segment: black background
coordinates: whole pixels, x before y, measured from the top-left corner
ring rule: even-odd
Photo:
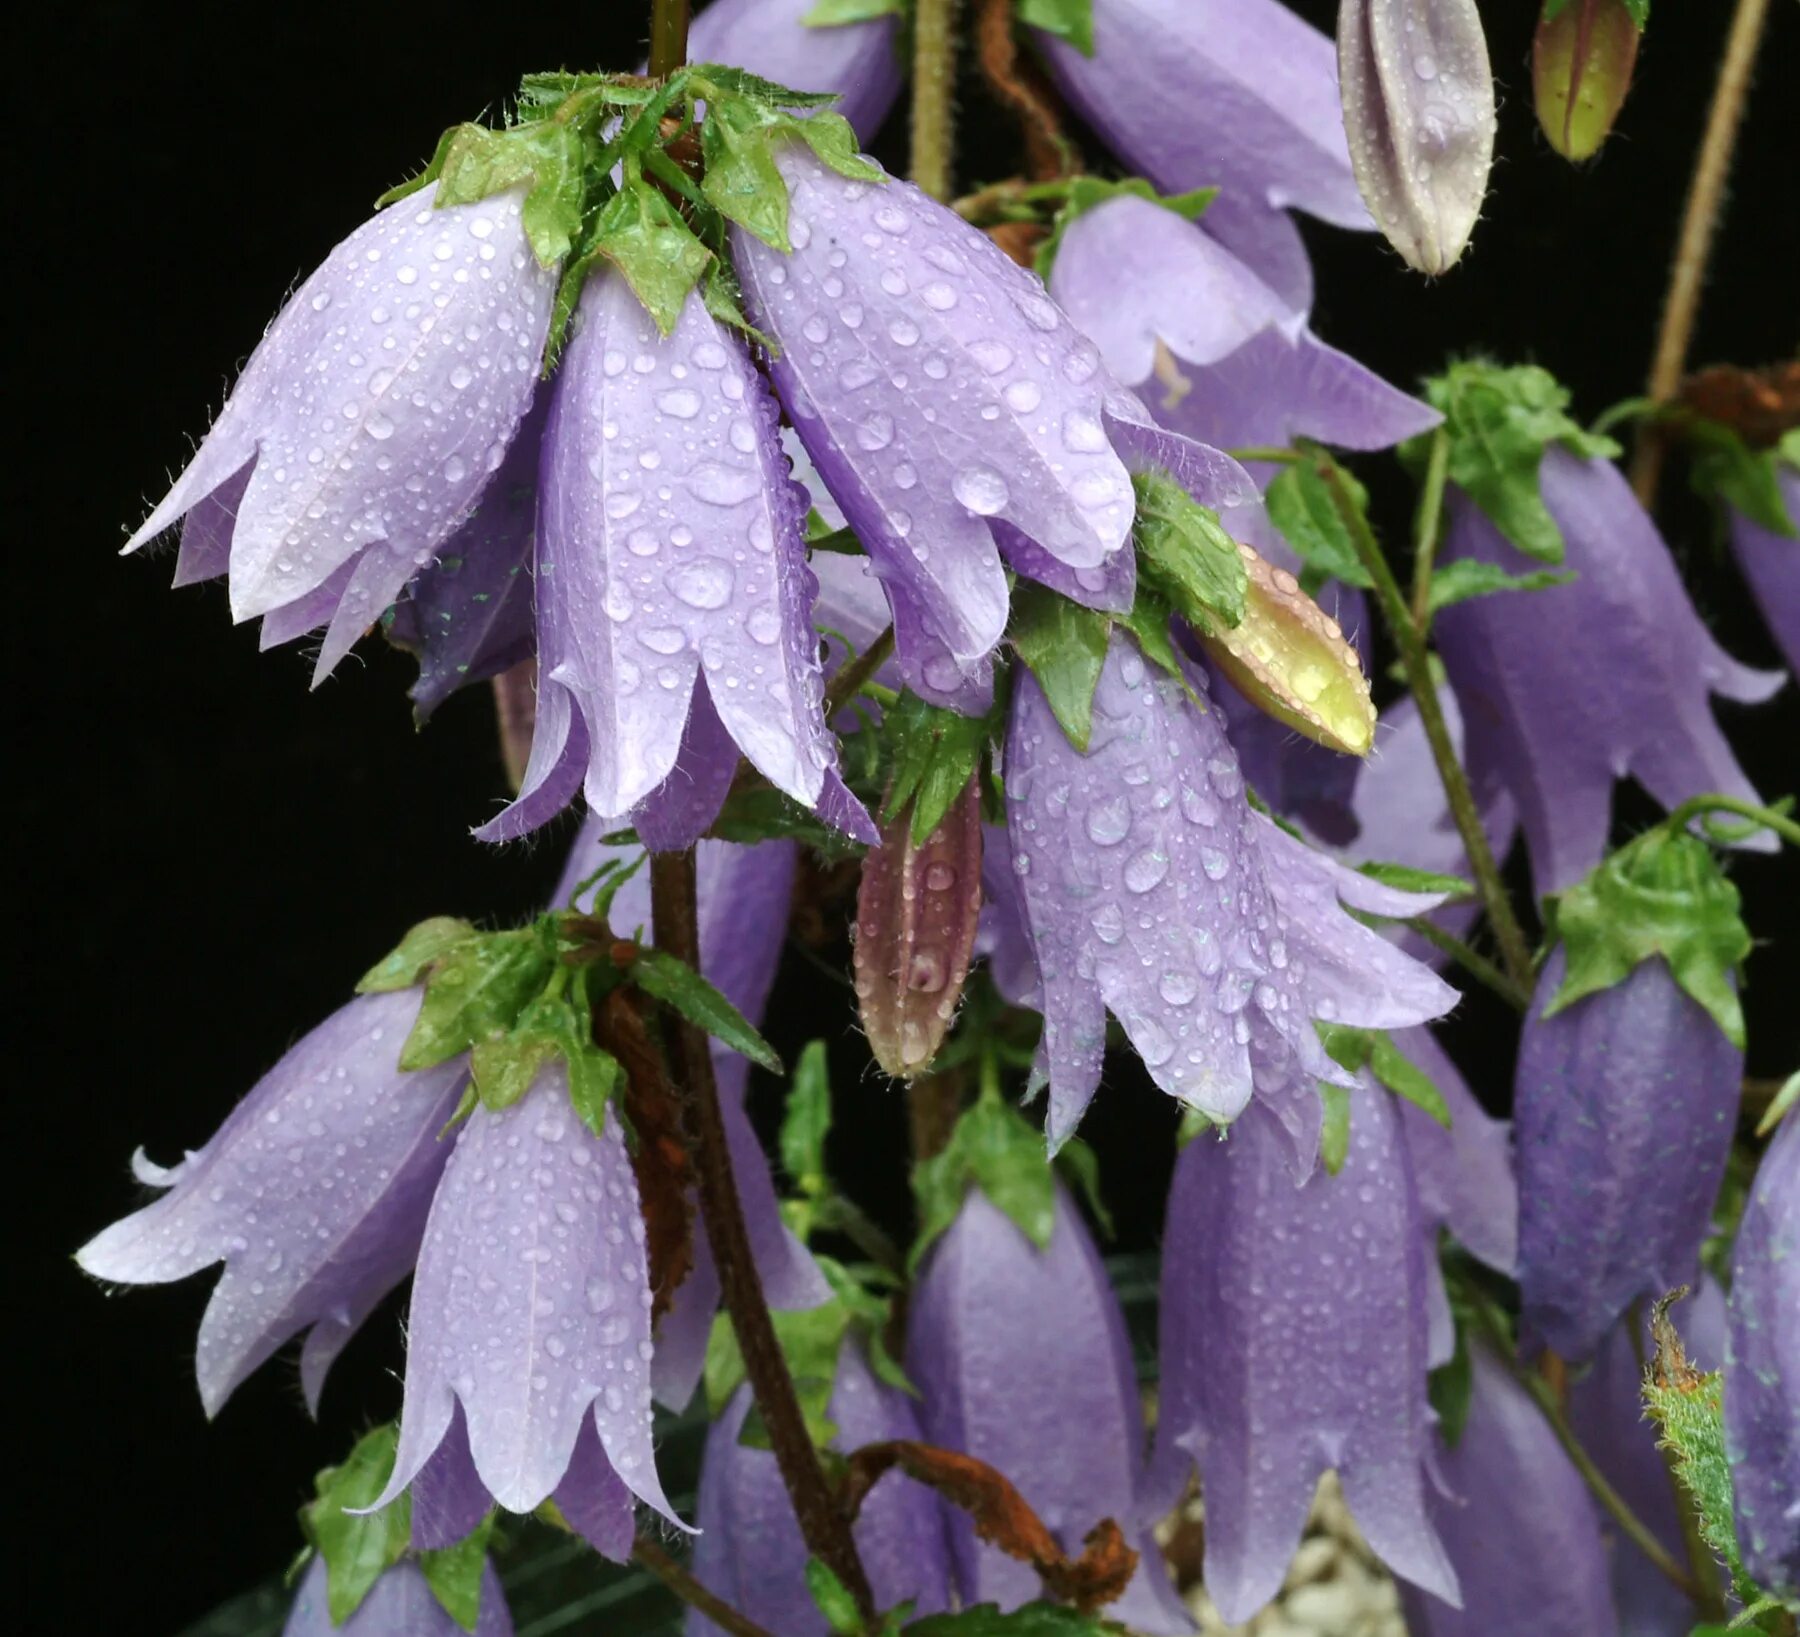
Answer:
[[[384,1308],[337,1366],[320,1427],[306,1420],[290,1362],[263,1369],[208,1426],[191,1383],[191,1341],[211,1277],[111,1300],[76,1272],[69,1252],[138,1198],[123,1161],[140,1141],[165,1162],[205,1138],[239,1094],[414,920],[439,911],[506,919],[534,907],[556,875],[569,825],[502,852],[467,839],[503,794],[487,699],[474,689],[416,734],[403,695],[411,664],[371,641],[317,694],[298,650],[257,655],[254,629],[230,627],[222,585],[169,593],[170,554],[115,558],[286,292],[455,121],[498,108],[521,72],[558,65],[627,67],[641,48],[640,5],[153,5],[118,1],[58,7],[49,37],[14,47],[29,103],[9,129],[9,252],[29,283],[11,310],[24,355],[13,367],[8,637],[11,683],[14,938],[7,1185],[15,1204],[9,1261],[27,1293],[7,1349],[31,1374],[10,1396],[10,1492],[31,1515],[11,1536],[28,1578],[22,1630],[169,1633],[286,1560],[297,1543],[291,1511],[358,1424],[398,1409],[396,1308]],[[1493,197],[1465,264],[1434,285],[1410,275],[1376,238],[1306,226],[1318,262],[1317,330],[1403,383],[1461,349],[1544,363],[1572,386],[1584,417],[1641,387],[1681,198],[1729,8],[1667,0],[1657,10],[1621,129],[1596,165],[1577,171],[1551,154],[1534,128],[1527,68],[1530,5],[1487,7],[1503,102]],[[1795,7],[1775,6],[1694,359],[1763,363],[1795,344]],[[841,1072],[838,1168],[895,1221],[905,1198],[891,1159],[902,1139],[897,1096],[861,1071],[847,998],[790,961],[770,1029],[779,1046],[832,1033]],[[1120,1067],[1089,1121],[1127,1244],[1152,1243],[1169,1156],[1169,1106]],[[1697,599],[1735,655],[1773,665],[1776,653],[1676,476],[1665,514]],[[1794,788],[1800,721],[1791,687],[1776,706],[1721,713],[1762,790]],[[1752,1071],[1791,1068],[1792,945],[1759,952],[1751,965]],[[1506,1022],[1476,1000],[1450,1037],[1491,1103],[1505,1102]],[[966,84],[963,180],[991,179],[1017,164],[1010,127]],[[1793,866],[1747,859],[1738,870],[1756,931],[1770,937],[1796,923]],[[876,151],[903,165],[903,120],[894,120]],[[1376,486],[1391,526],[1404,496]],[[1329,4],[1299,7],[1329,27]]]

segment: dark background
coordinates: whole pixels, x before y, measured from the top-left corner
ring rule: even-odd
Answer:
[[[30,286],[12,308],[25,355],[12,369],[12,682],[15,945],[8,1179],[26,1300],[9,1349],[32,1373],[12,1395],[11,1492],[32,1514],[13,1534],[28,1572],[24,1630],[169,1633],[287,1560],[297,1543],[292,1510],[358,1424],[398,1409],[396,1308],[383,1309],[337,1366],[318,1427],[305,1418],[290,1362],[263,1369],[208,1426],[191,1383],[191,1344],[211,1277],[111,1300],[73,1268],[70,1251],[139,1197],[123,1162],[137,1143],[165,1162],[204,1139],[235,1099],[412,921],[438,911],[507,919],[535,907],[558,871],[570,824],[501,852],[467,838],[503,794],[485,690],[471,690],[416,734],[403,696],[411,664],[372,640],[316,695],[299,650],[257,655],[254,629],[230,627],[222,583],[170,594],[171,554],[113,555],[198,435],[282,296],[455,121],[498,107],[521,72],[559,65],[628,67],[641,47],[640,5],[153,5],[117,0],[60,7],[49,38],[17,45],[13,61],[35,80],[10,131],[11,249]],[[1487,7],[1503,102],[1493,197],[1465,263],[1435,285],[1408,274],[1377,238],[1306,226],[1318,260],[1318,331],[1403,383],[1460,349],[1544,363],[1571,385],[1584,418],[1641,387],[1686,178],[1729,8],[1669,2],[1657,8],[1621,129],[1597,163],[1579,172],[1549,153],[1532,120],[1527,63],[1531,5]],[[1753,364],[1792,352],[1796,305],[1793,89],[1800,15],[1776,6],[1693,357]],[[782,1048],[819,1032],[840,1040],[839,1169],[894,1220],[901,1209],[899,1098],[861,1070],[847,999],[790,961],[770,1030]],[[1089,1119],[1127,1245],[1152,1243],[1169,1160],[1169,1106],[1121,1068]],[[1773,665],[1775,650],[1675,475],[1665,515],[1698,601],[1735,655]],[[1752,1072],[1791,1068],[1790,1010],[1800,979],[1791,944],[1758,953],[1751,966]],[[1793,789],[1800,721],[1791,687],[1776,706],[1721,712],[1762,790]],[[1450,1037],[1489,1102],[1505,1102],[1507,1022],[1477,999]],[[1017,168],[1011,128],[966,84],[963,180],[991,179]],[[1755,929],[1769,936],[1796,922],[1793,866],[1751,859],[1738,868]],[[1405,499],[1377,467],[1377,499],[1391,528]],[[875,146],[891,166],[904,163],[902,120]],[[1329,3],[1299,7],[1328,28]]]

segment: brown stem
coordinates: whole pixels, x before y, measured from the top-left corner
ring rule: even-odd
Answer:
[[[1693,334],[1711,246],[1767,8],[1767,0],[1737,0],[1687,197],[1681,228],[1671,265],[1659,332],[1645,394],[1655,403],[1667,402],[1677,395]],[[1647,422],[1638,431],[1630,472],[1632,488],[1643,505],[1653,504],[1666,443],[1663,430]]]
[[[1074,150],[1062,132],[1058,101],[1046,77],[1029,60],[1021,61],[1015,34],[1015,0],[978,0],[976,19],[976,50],[981,73],[992,95],[1015,115],[1022,127],[1030,172],[1035,180],[1047,180],[1069,175],[1076,169]]]
[[[633,1546],[633,1558],[684,1602],[698,1610],[729,1637],[776,1637],[772,1633],[714,1594],[648,1536],[638,1535]]]
[[[874,1615],[872,1594],[846,1516],[818,1460],[752,1259],[739,1193],[732,1170],[710,1050],[700,1027],[671,1012],[668,1019],[673,1069],[686,1106],[701,1210],[723,1295],[751,1385],[808,1551],[827,1565],[847,1587],[865,1615]],[[694,852],[690,849],[651,854],[652,929],[656,947],[700,970]]]
[[[689,19],[689,0],[652,0],[648,68],[649,75],[656,79],[666,78],[686,63]]]

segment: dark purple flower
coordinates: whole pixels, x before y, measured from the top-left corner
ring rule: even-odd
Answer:
[[[1741,667],[1718,647],[1689,602],[1667,548],[1617,469],[1607,460],[1585,460],[1553,444],[1544,451],[1541,468],[1542,498],[1564,537],[1573,582],[1537,591],[1481,597],[1443,609],[1436,624],[1444,660],[1463,709],[1473,776],[1498,781],[1517,802],[1540,895],[1567,888],[1599,861],[1609,834],[1612,784],[1629,774],[1667,808],[1711,790],[1759,801],[1712,715],[1709,694],[1755,703],[1779,688],[1783,677]],[[1516,573],[1533,566],[1464,495],[1453,491],[1444,560],[1482,560]],[[1773,845],[1766,835],[1746,845]]]
[[[1624,980],[1547,1017],[1544,1011],[1563,983],[1567,958],[1559,946],[1544,970],[1522,1032],[1515,1080],[1514,1117],[1520,1200],[1519,1273],[1526,1325],[1537,1339],[1570,1359],[1587,1359],[1632,1302],[1692,1281],[1733,1136],[1744,1057],[1705,1009],[1679,987],[1662,958],[1645,959]]]
[[[1349,1152],[1337,1176],[1320,1169],[1296,1187],[1290,1170],[1287,1139],[1270,1110],[1254,1105],[1222,1136],[1198,1135],[1180,1153],[1168,1205],[1162,1278],[1157,1474],[1165,1495],[1174,1497],[1197,1462],[1206,1506],[1205,1584],[1225,1620],[1245,1621],[1275,1594],[1299,1539],[1320,1474],[1334,1466],[1363,1537],[1394,1573],[1448,1600],[1457,1597],[1457,1579],[1428,1515],[1425,1496],[1427,1329],[1423,1222],[1398,1115],[1389,1094],[1360,1079],[1352,1092]]]
[[[385,1571],[359,1606],[342,1625],[333,1624],[329,1611],[326,1566],[323,1557],[315,1557],[303,1578],[282,1633],[284,1637],[469,1637],[464,1629],[435,1596],[418,1565],[405,1559]],[[483,1568],[479,1612],[472,1637],[512,1637],[514,1626],[497,1576],[490,1562]]]
[[[536,263],[521,226],[522,189],[435,211],[430,188],[385,208],[337,247],[274,320],[190,465],[126,546],[135,550],[185,515],[178,585],[229,572],[234,618],[271,617],[277,642],[329,623],[316,674],[322,678],[456,531],[498,468],[532,399],[556,283],[555,272]]]
[[[808,1554],[772,1452],[740,1445],[739,1434],[751,1403],[749,1387],[740,1387],[708,1433],[698,1492],[693,1570],[703,1584],[755,1621],[783,1637],[825,1637],[827,1623],[809,1595],[803,1574]],[[910,1598],[920,1616],[945,1610],[950,1602],[951,1570],[944,1508],[930,1490],[896,1473],[883,1479],[863,1504],[854,1534],[878,1606],[886,1609]],[[838,1430],[834,1447],[846,1453],[865,1444],[921,1436],[912,1406],[905,1394],[877,1380],[854,1343],[843,1344],[828,1413]],[[719,1628],[693,1610],[687,1620],[688,1637],[715,1637]]]
[[[1734,509],[1730,515],[1730,537],[1737,564],[1748,582],[1770,630],[1792,670],[1800,673],[1800,539],[1779,533]],[[1777,467],[1777,483],[1788,517],[1800,523],[1800,470],[1784,464]]]
[[[141,1183],[168,1190],[161,1198],[104,1230],[76,1254],[81,1267],[98,1278],[130,1284],[168,1283],[223,1260],[225,1268],[201,1322],[195,1369],[206,1413],[214,1415],[237,1386],[288,1339],[305,1329],[300,1373],[309,1406],[316,1409],[325,1375],[340,1349],[386,1293],[410,1271],[423,1234],[427,1210],[451,1145],[437,1140],[458,1099],[467,1064],[460,1059],[414,1074],[398,1070],[397,1058],[420,1006],[418,991],[359,996],[307,1035],[245,1097],[206,1146],[166,1171],[137,1155],[132,1166]]]
[[[950,1229],[934,1244],[913,1294],[908,1323],[906,1368],[924,1395],[918,1414],[928,1442],[972,1455],[1004,1472],[1067,1550],[1075,1553],[1101,1519],[1111,1517],[1140,1551],[1140,1563],[1123,1597],[1105,1609],[1105,1615],[1146,1633],[1179,1634],[1194,1629],[1163,1569],[1142,1495],[1144,1428],[1123,1317],[1091,1237],[1067,1195],[1057,1190],[1053,1232],[1040,1252],[1008,1215],[972,1187]],[[996,1602],[1009,1609],[1043,1595],[1032,1568],[979,1542],[965,1514],[951,1518],[950,1539],[963,1603]]]
[[[1214,1120],[1229,1121],[1243,1110],[1257,1085],[1272,1092],[1294,1077],[1352,1083],[1319,1045],[1314,1019],[1372,1028],[1402,1027],[1440,1015],[1455,1003],[1457,992],[1346,913],[1346,907],[1400,915],[1432,906],[1436,899],[1387,889],[1315,852],[1248,807],[1240,768],[1197,670],[1186,673],[1195,693],[1147,665],[1130,640],[1115,633],[1095,697],[1092,738],[1085,754],[1070,745],[1033,676],[1016,672],[1006,755],[1008,838],[1042,990],[1045,1024],[1039,1064],[1051,1087],[1047,1128],[1053,1145],[1071,1133],[1098,1082],[1110,1007],[1159,1086]]]

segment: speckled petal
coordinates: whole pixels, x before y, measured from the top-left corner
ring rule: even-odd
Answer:
[[[416,1562],[406,1558],[384,1572],[356,1611],[341,1626],[333,1623],[329,1613],[327,1572],[324,1559],[315,1555],[302,1580],[283,1631],[283,1637],[470,1637],[437,1599]],[[490,1561],[483,1567],[479,1615],[471,1637],[513,1637],[514,1627],[497,1574]]]
[[[1494,595],[1445,608],[1436,623],[1441,652],[1464,713],[1472,774],[1502,784],[1518,804],[1539,895],[1566,889],[1599,861],[1608,835],[1614,779],[1632,775],[1666,808],[1708,790],[1760,801],[1712,716],[1709,693],[1755,703],[1780,687],[1783,676],[1746,670],[1718,649],[1686,595],[1667,547],[1611,462],[1586,461],[1553,445],[1544,453],[1541,470],[1543,500],[1563,533],[1572,583],[1532,592]],[[1518,573],[1538,566],[1514,550],[1467,498],[1453,490],[1443,560],[1479,559]],[[1760,850],[1775,845],[1766,834],[1745,844]]]
[[[1643,961],[1622,981],[1545,1018],[1544,1009],[1563,981],[1567,963],[1560,947],[1543,970],[1521,1037],[1513,1100],[1520,1203],[1519,1270],[1525,1322],[1534,1336],[1571,1360],[1585,1360],[1632,1302],[1692,1282],[1732,1140],[1744,1058],[1703,1008],[1680,989],[1660,956]]]
[[[1730,519],[1730,539],[1737,562],[1790,669],[1800,673],[1800,539],[1776,533],[1733,510]],[[1800,524],[1800,471],[1784,465],[1777,468],[1777,482],[1790,518]]]
[[[411,1075],[397,1069],[397,1056],[419,1008],[418,990],[356,998],[301,1040],[242,1101],[204,1150],[180,1167],[164,1197],[106,1229],[76,1253],[80,1266],[96,1277],[128,1284],[169,1282],[222,1260],[226,1265],[201,1323],[195,1367],[204,1406],[213,1415],[248,1374],[298,1331],[311,1328],[303,1378],[309,1404],[315,1406],[328,1365],[360,1323],[414,1264],[431,1195],[449,1151],[437,1134],[454,1107],[465,1070],[460,1060]]]

